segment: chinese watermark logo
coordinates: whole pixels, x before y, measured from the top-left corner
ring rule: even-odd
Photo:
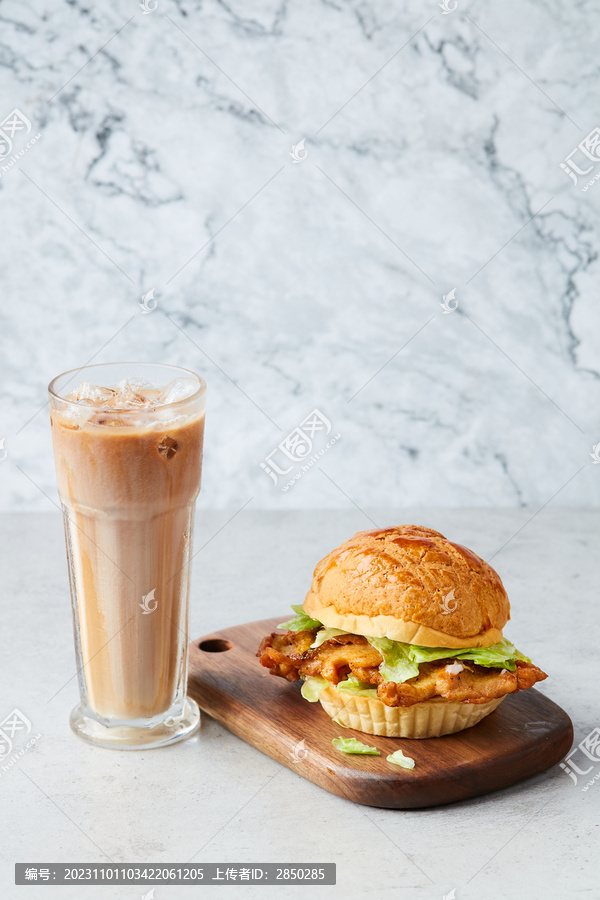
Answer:
[[[301,739],[294,747],[290,754],[294,762],[299,762],[304,760],[308,756],[309,752],[305,745],[305,739]]]
[[[0,160],[2,160],[12,152],[13,146],[13,140],[17,132],[23,132],[28,135],[32,129],[31,121],[16,107],[0,124]]]
[[[144,0],[137,5],[143,10],[142,14],[145,15],[149,14],[156,10],[158,5],[158,0]]]
[[[590,774],[600,762],[600,727],[597,726],[574,748],[566,755],[564,763],[560,762],[560,767],[566,772],[576,785],[578,784],[578,776],[584,777]],[[586,792],[596,781],[600,780],[600,770],[580,789]],[[582,754],[578,759],[575,755],[579,753]],[[572,759],[576,757],[577,763]]]
[[[447,615],[455,611],[457,607],[457,602],[455,599],[455,590],[453,587],[448,593],[444,595],[442,603],[443,609],[443,614]]]
[[[3,438],[1,439],[0,440],[0,462],[4,461],[5,460],[7,456],[7,452],[4,446],[4,438]]]
[[[289,475],[294,469],[298,462],[304,463],[280,490],[285,492],[307,472],[318,459],[342,436],[338,433],[314,453],[315,446],[324,443],[323,438],[330,434],[332,427],[330,420],[316,407],[299,425],[291,431],[265,459],[260,465],[263,470],[272,480],[275,486],[278,486],[280,477]]]
[[[574,184],[578,186],[579,178],[589,175],[600,160],[600,126],[596,126],[567,156],[560,164],[561,169],[571,178]],[[585,193],[600,177],[600,171],[597,171],[580,190]]]
[[[11,751],[13,747],[13,739],[17,733],[29,734],[31,731],[31,723],[28,719],[19,709],[15,708],[0,724],[0,760],[4,759]]]
[[[456,890],[454,887],[448,894],[444,894],[442,900],[455,900],[455,899],[456,893],[455,895]]]
[[[440,306],[444,315],[450,314],[457,309],[458,305],[458,300],[455,298],[456,288],[453,288],[451,291],[444,295]]]
[[[29,735],[32,729],[31,721],[16,707],[0,723],[0,777],[8,771],[26,752],[34,746],[42,735],[38,733],[30,738],[26,744],[13,752],[14,745],[22,737]]]
[[[589,454],[593,461],[593,464],[600,464],[600,442],[596,443],[598,444],[593,445],[592,450]],[[2,446],[2,442],[0,442],[0,447]]]
[[[443,2],[439,3],[439,6],[442,10],[442,14],[446,15],[451,13],[457,9],[458,4],[457,0],[443,0]]]
[[[148,594],[142,597],[142,603],[138,604],[143,611],[142,615],[150,614],[156,610],[158,603],[157,599],[155,599],[155,590],[157,589],[152,589]],[[153,601],[154,605],[150,605]]]
[[[18,158],[24,155],[32,145],[38,141],[42,134],[38,133],[27,142],[26,147],[21,147],[14,155],[10,156],[17,137],[29,135],[32,129],[32,122],[16,107],[5,119],[0,122],[0,179],[11,168]],[[6,165],[2,164],[5,159]]]
[[[305,148],[305,139],[302,139],[300,142],[292,146],[292,151],[288,155],[291,157],[294,164],[298,163],[307,158],[308,152]]]
[[[138,302],[138,305],[142,311],[142,314],[146,314],[156,309],[158,302],[158,300],[154,298],[154,287],[148,291],[148,292],[141,296],[141,302]]]

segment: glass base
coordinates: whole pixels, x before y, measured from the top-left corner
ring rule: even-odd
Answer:
[[[200,725],[200,713],[196,702],[188,697],[185,701],[182,714],[176,717],[167,717],[163,722],[150,728],[130,726],[118,726],[108,727],[87,715],[79,705],[72,712],[70,718],[71,729],[81,738],[90,743],[107,748],[127,750],[148,749],[164,746],[186,739],[197,731]]]

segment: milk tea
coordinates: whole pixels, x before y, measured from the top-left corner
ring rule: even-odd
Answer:
[[[193,397],[198,384],[180,377],[165,387],[150,387],[137,379],[128,379],[111,388],[84,383],[64,396],[64,402],[51,402],[51,423],[59,493],[63,507],[83,712],[104,724],[149,727],[161,721],[169,710],[183,703],[185,692],[189,566],[194,504],[200,488],[204,423],[204,397]]]

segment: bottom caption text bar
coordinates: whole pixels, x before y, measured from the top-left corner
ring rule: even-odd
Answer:
[[[95,885],[100,884],[131,885],[200,884],[214,885],[219,884],[313,884],[336,885],[336,864],[285,864],[265,863],[249,864],[211,863],[195,865],[167,864],[158,865],[122,864],[94,864],[82,866],[77,864],[41,864],[15,863],[15,885],[40,884],[56,885],[83,884]]]

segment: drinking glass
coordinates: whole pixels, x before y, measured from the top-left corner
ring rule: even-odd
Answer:
[[[90,366],[58,375],[49,386],[50,416],[59,495],[62,504],[71,595],[80,702],[69,717],[72,728],[81,737],[94,744],[125,749],[156,747],[183,739],[198,730],[200,717],[196,703],[186,695],[189,603],[189,575],[195,500],[200,490],[206,387],[205,381],[193,372],[166,364],[116,363]]]

